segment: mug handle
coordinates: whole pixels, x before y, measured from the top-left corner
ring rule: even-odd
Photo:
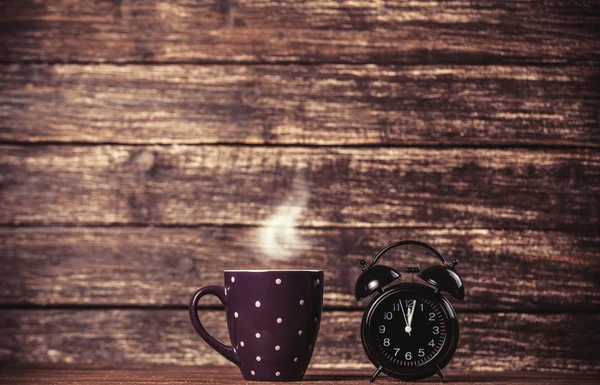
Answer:
[[[240,359],[231,346],[227,346],[218,341],[207,332],[200,321],[197,310],[197,305],[202,296],[210,294],[216,296],[225,307],[227,306],[227,300],[225,286],[206,286],[199,289],[192,298],[189,305],[189,314],[192,325],[196,331],[205,342],[224,357],[238,366],[240,366]]]

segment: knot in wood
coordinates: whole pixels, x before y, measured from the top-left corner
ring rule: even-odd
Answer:
[[[193,259],[189,257],[183,257],[178,259],[178,267],[183,271],[194,271],[195,269],[195,263]]]
[[[144,150],[135,156],[133,160],[133,163],[137,171],[146,172],[150,171],[153,167],[155,163],[155,159],[156,157],[154,153],[148,150]]]

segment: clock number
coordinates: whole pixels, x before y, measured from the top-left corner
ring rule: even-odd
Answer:
[[[385,325],[380,325],[379,328],[379,333],[381,334],[385,333],[386,327],[385,329]]]
[[[437,334],[435,335],[439,334],[439,328],[438,326],[434,326],[433,329],[433,334]]]
[[[393,306],[393,311],[400,311],[400,304],[398,303],[394,303]]]
[[[435,345],[435,343],[433,339],[427,344],[430,346],[434,347]]]
[[[406,309],[407,308],[412,308],[413,304],[414,304],[415,300],[405,300]]]
[[[419,357],[424,357],[425,355],[424,349],[419,349],[418,354]]]
[[[433,313],[429,313],[429,321],[435,321],[435,313],[431,312]]]
[[[391,320],[393,316],[393,313],[391,312],[385,312],[384,315],[384,320]]]
[[[411,352],[406,352],[405,357],[406,360],[408,361],[412,360],[412,356]]]
[[[387,347],[391,346],[390,345],[390,340],[389,338],[385,338],[383,342],[383,345]]]
[[[394,348],[395,352],[394,356],[398,356],[397,355],[401,349],[399,348]]]
[[[422,302],[420,305],[420,310],[423,311],[424,310],[424,306]]]

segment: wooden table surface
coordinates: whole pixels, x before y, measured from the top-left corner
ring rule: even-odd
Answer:
[[[140,366],[112,368],[104,367],[48,367],[6,366],[0,370],[0,383],[8,385],[23,384],[72,384],[76,383],[95,384],[122,384],[126,383],[145,384],[237,384],[245,383],[241,375],[235,367],[214,367],[208,368],[165,366]],[[450,383],[489,384],[570,384],[576,383],[583,384],[597,384],[598,375],[584,374],[533,373],[529,372],[523,373],[480,373],[450,372],[446,373]],[[316,382],[324,384],[369,384],[368,378],[373,372],[364,370],[316,369],[309,369],[305,378],[305,382]],[[382,374],[375,383],[395,383],[398,382]],[[419,382],[434,383],[442,383],[436,376]]]

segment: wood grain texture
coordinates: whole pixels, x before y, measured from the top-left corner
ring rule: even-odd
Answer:
[[[504,63],[555,63],[596,61],[600,52],[597,27],[600,17],[594,1],[523,1],[511,3],[492,3],[485,1],[429,1],[408,3],[400,1],[373,2],[365,0],[351,2],[323,1],[285,2],[261,1],[197,1],[193,0],[161,1],[50,1],[30,0],[0,3],[0,61],[34,60],[70,62],[121,62],[132,61],[165,62],[317,62],[438,63],[442,62],[481,63],[499,62]]]
[[[232,365],[200,340],[192,329],[186,310],[6,310],[0,313],[0,362],[87,364],[149,363],[187,365]],[[600,366],[591,347],[600,345],[600,337],[595,331],[599,326],[599,315],[591,314],[483,314],[459,314],[461,325],[461,340],[456,354],[448,370],[481,371],[529,371],[598,372]],[[349,312],[327,312],[323,314],[320,333],[311,364],[313,368],[372,368],[362,349],[359,330],[362,311]],[[203,321],[218,340],[227,341],[227,329],[222,311],[207,310],[200,313]]]
[[[263,225],[276,228],[298,226],[476,228],[595,229],[599,219],[600,175],[600,155],[593,151],[456,149],[247,147],[215,146],[36,146],[2,145],[0,161],[0,224],[154,224]]]
[[[360,272],[359,260],[371,258],[387,244],[399,239],[421,239],[433,244],[449,258],[459,258],[458,270],[465,281],[467,295],[464,302],[453,301],[457,309],[484,310],[508,309],[513,311],[595,309],[600,306],[598,251],[600,247],[600,234],[524,231],[483,230],[359,229],[288,229],[270,250],[266,249],[259,228],[226,228],[205,227],[196,229],[176,228],[28,228],[0,229],[0,304],[6,306],[25,305],[180,306],[185,307],[194,290],[200,286],[223,284],[222,271],[228,269],[321,269],[325,271],[325,308],[354,308],[367,306],[368,300],[358,304],[354,298],[354,284]],[[436,263],[436,259],[416,249],[407,248],[391,254],[384,262],[402,270],[408,266],[428,267]],[[220,303],[207,297],[201,304],[214,306]],[[408,273],[402,280],[410,280]]]
[[[66,384],[102,384],[113,383],[126,384],[130,383],[159,385],[186,384],[190,383],[199,384],[222,385],[245,384],[247,383],[241,376],[237,368],[232,365],[225,367],[185,367],[169,365],[115,365],[108,367],[93,365],[78,366],[64,365],[9,365],[0,369],[0,382],[6,385],[55,383]],[[535,385],[570,385],[574,383],[596,385],[597,379],[594,375],[554,373],[502,373],[496,372],[480,373],[470,373],[451,371],[444,371],[452,383],[468,382],[473,385],[495,384],[510,385],[530,384]],[[358,370],[349,368],[339,369],[322,369],[311,367],[305,376],[303,381],[316,382],[323,385],[363,385],[372,374],[373,370],[365,369]],[[377,378],[377,383],[398,383],[398,381],[384,375]],[[440,383],[436,377],[420,381],[418,383]]]
[[[599,71],[594,67],[428,66],[363,66],[341,65],[306,66],[203,66],[181,65],[154,66],[132,65],[121,66],[107,65],[1,65],[0,71],[0,140],[37,142],[144,143],[215,143],[343,145],[365,144],[408,145],[521,145],[600,146],[599,116],[600,102]]]

